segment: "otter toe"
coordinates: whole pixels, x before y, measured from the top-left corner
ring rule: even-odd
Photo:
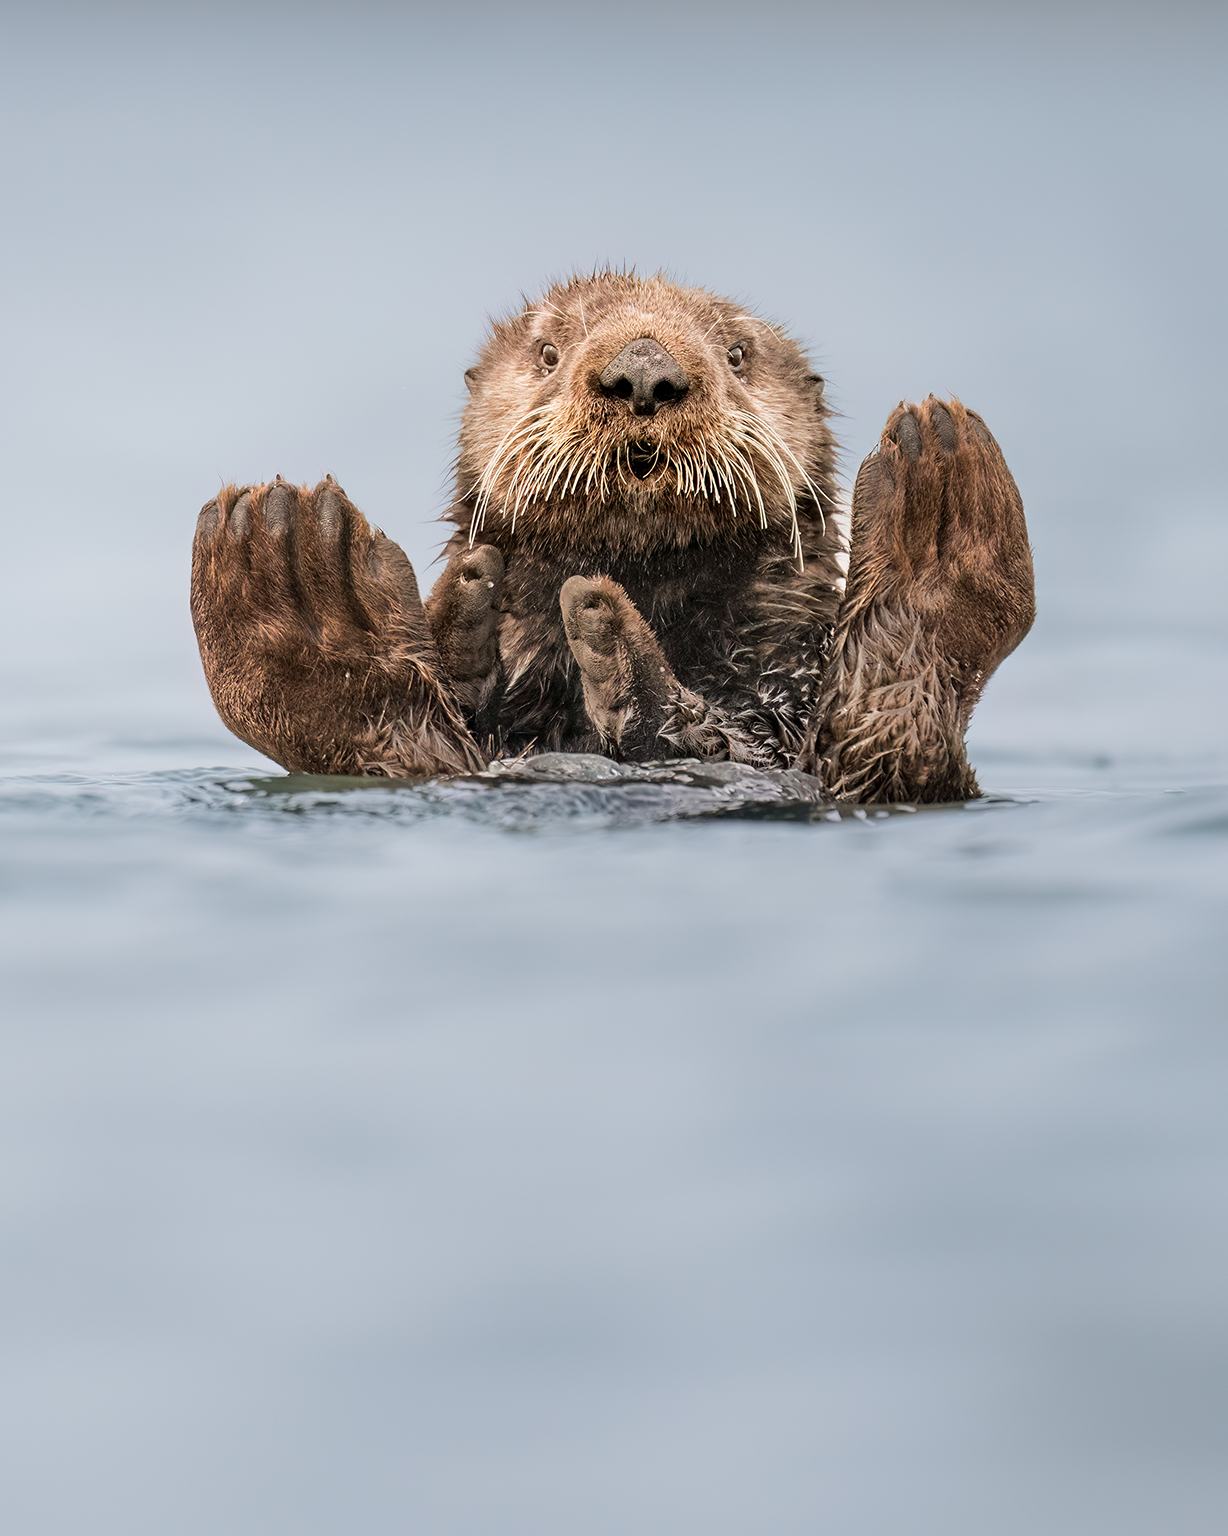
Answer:
[[[290,528],[297,502],[297,491],[279,476],[265,494],[262,508],[265,530],[275,538],[282,538]]]
[[[315,508],[315,515],[321,540],[327,545],[335,545],[348,536],[352,519],[361,516],[352,505],[344,490],[330,473],[316,486],[311,498]]]
[[[976,411],[965,408],[965,415],[968,427],[974,437],[983,445],[997,449],[997,442],[984,420]]]
[[[212,500],[203,507],[198,516],[195,534],[198,543],[206,543],[211,540],[219,533],[225,522],[225,514],[220,497]]]
[[[888,435],[909,461],[916,462],[920,457],[922,449],[922,436],[921,427],[913,408],[902,405],[898,416],[888,429]]]
[[[946,452],[954,452],[957,441],[956,426],[949,409],[942,401],[931,395],[926,403],[927,408],[928,424],[939,444]]]
[[[253,491],[249,489],[243,491],[233,505],[226,520],[226,533],[234,539],[242,539],[248,533],[251,523],[251,514]]]

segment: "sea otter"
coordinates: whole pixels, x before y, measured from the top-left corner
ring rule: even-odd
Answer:
[[[225,490],[201,511],[193,550],[192,611],[207,679],[222,719],[241,738],[292,771],[403,776],[469,773],[496,756],[548,750],[593,750],[624,758],[718,757],[815,773],[835,799],[928,801],[970,798],[978,789],[963,746],[967,721],[989,675],[1028,631],[1034,614],[1032,566],[1020,493],[982,418],[955,400],[898,406],[856,479],[850,519],[842,513],[824,382],[789,335],[728,300],[660,278],[607,272],[562,283],[494,327],[467,381],[446,565],[425,606],[403,551],[366,521],[331,478],[311,490],[282,482]]]

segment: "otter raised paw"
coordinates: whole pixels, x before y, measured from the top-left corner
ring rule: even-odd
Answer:
[[[853,500],[853,557],[821,714],[817,765],[833,795],[861,800],[939,801],[972,797],[979,791],[964,750],[964,730],[989,676],[1027,633],[1035,614],[1032,564],[1021,498],[996,441],[981,418],[955,400],[945,403],[932,396],[918,406],[901,404],[889,419],[878,448],[862,463]]]
[[[565,634],[580,673],[586,713],[606,752],[632,761],[672,756],[712,756],[747,762],[759,761],[759,753],[742,731],[713,706],[678,681],[652,631],[622,587],[612,579],[574,576],[564,583],[560,595]]]
[[[460,550],[450,559],[427,600],[426,611],[450,688],[481,736],[491,736],[495,728],[502,676],[498,643],[498,628],[504,564],[500,551],[489,544]]]
[[[331,477],[312,491],[282,482],[245,488],[228,487],[200,512],[193,549],[191,607],[207,681],[223,722],[240,738],[292,771],[400,776],[463,772],[484,767],[484,760],[442,678],[440,661],[409,562],[396,544],[371,527]]]

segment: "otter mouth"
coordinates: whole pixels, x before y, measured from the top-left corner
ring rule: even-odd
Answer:
[[[664,457],[659,446],[643,441],[638,441],[631,444],[627,451],[628,461],[632,472],[639,481],[646,481],[663,466]]]

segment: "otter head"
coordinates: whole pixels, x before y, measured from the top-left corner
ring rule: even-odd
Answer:
[[[784,333],[723,298],[656,278],[606,273],[562,283],[509,319],[496,323],[477,364],[465,376],[471,392],[460,436],[457,518],[477,537],[559,548],[612,546],[640,554],[656,547],[776,537],[800,550],[799,519],[819,519],[832,482],[833,448],[821,384],[799,347]]]

